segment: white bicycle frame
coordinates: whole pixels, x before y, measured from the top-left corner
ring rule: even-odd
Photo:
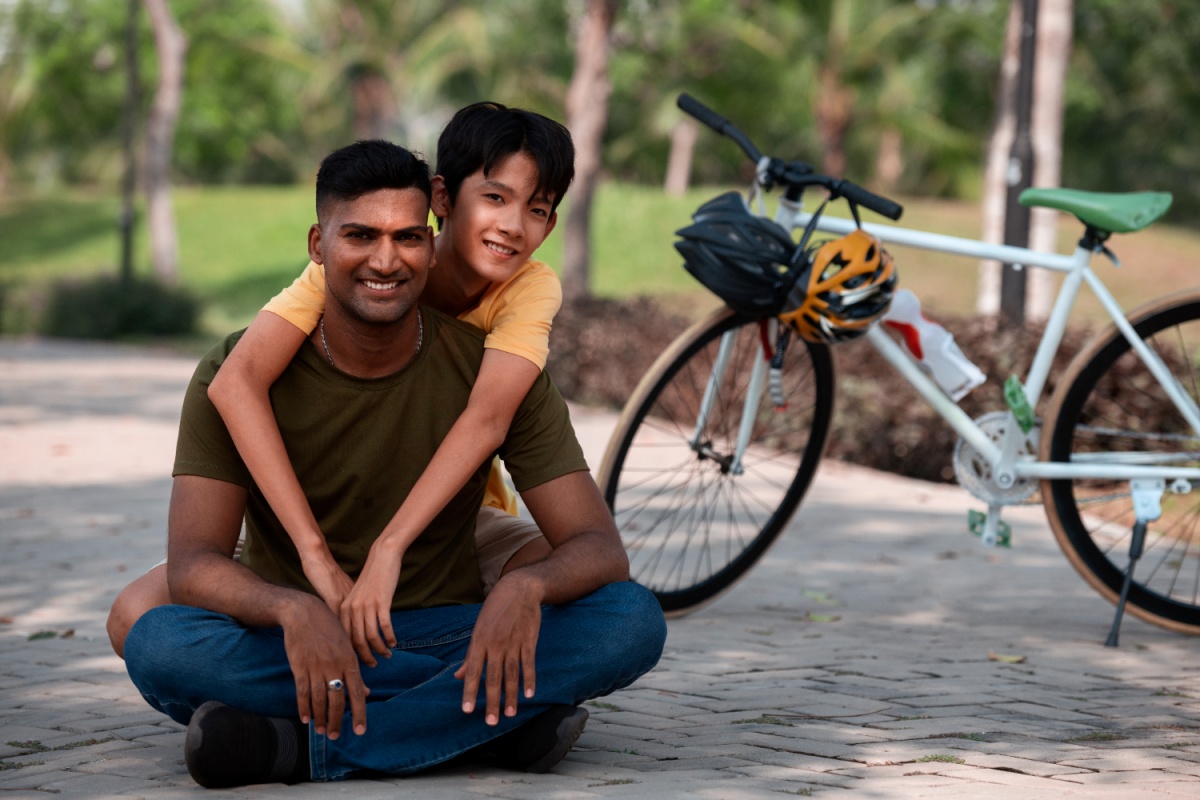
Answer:
[[[1082,284],[1087,283],[1118,329],[1163,388],[1196,435],[1200,439],[1200,409],[1153,350],[1138,335],[1115,298],[1090,267],[1092,251],[1080,246],[1070,256],[884,225],[865,224],[861,227],[884,242],[977,259],[993,259],[1002,262],[1063,272],[1065,276],[1023,387],[1030,408],[1036,408]],[[1076,455],[1071,462],[1048,463],[1021,452],[1027,438],[1012,415],[999,445],[916,364],[903,348],[876,323],[865,336],[869,342],[903,376],[949,425],[991,465],[993,479],[1002,487],[1010,487],[1019,479],[1065,479],[1088,478],[1149,481],[1200,481],[1200,468],[1164,466],[1162,453],[1133,453]],[[756,358],[743,411],[737,446],[729,469],[738,475],[766,382],[767,360]],[[725,333],[703,400],[691,445],[700,448],[702,436],[726,367],[735,332]],[[788,231],[807,226],[813,217],[797,204],[781,198],[774,220]],[[852,220],[821,216],[816,229],[842,236],[857,227]],[[1180,460],[1193,460],[1186,453]]]

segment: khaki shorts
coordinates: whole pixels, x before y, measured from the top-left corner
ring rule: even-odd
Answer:
[[[488,594],[498,581],[504,567],[513,555],[528,543],[543,536],[540,530],[532,521],[513,516],[492,506],[482,506],[478,515],[476,526],[476,542],[477,556],[484,593]]]

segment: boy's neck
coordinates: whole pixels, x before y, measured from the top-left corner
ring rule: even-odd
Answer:
[[[422,301],[451,316],[456,317],[476,307],[491,284],[472,270],[450,247],[448,236],[438,236],[435,242],[436,266],[430,270]]]

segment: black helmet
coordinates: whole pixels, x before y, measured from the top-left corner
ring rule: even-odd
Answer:
[[[705,203],[693,215],[694,224],[676,232],[680,239],[674,245],[685,260],[684,268],[737,312],[756,317],[776,315],[781,311],[792,283],[791,263],[797,247],[785,230],[774,221],[754,215],[741,195],[731,191]]]

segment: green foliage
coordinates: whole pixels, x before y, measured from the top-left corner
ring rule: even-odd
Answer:
[[[82,280],[61,282],[52,288],[41,326],[41,332],[51,336],[88,339],[111,339],[129,336],[181,336],[195,333],[199,310],[199,303],[191,292],[175,287],[169,287],[153,280],[139,278],[126,282],[115,276],[103,275]]]
[[[1075,40],[1067,88],[1064,133],[1064,184],[1097,191],[1168,190],[1176,194],[1172,219],[1200,222],[1200,153],[1193,144],[1194,133],[1200,121],[1200,88],[1195,79],[1195,66],[1200,60],[1200,4],[1171,0],[1131,3],[1120,0],[1093,0],[1075,5]]]
[[[740,124],[770,153],[820,163],[828,142],[817,136],[822,104],[841,92],[850,104],[843,139],[848,176],[868,184],[878,180],[885,143],[899,143],[901,170],[894,192],[969,198],[978,194],[985,145],[993,122],[1006,15],[1011,3],[988,0],[784,0],[770,3],[718,0],[654,0],[621,4],[613,34],[604,169],[622,181],[659,184],[679,114],[673,103],[679,91],[689,91]],[[585,3],[556,1],[320,0],[283,4],[270,0],[173,0],[171,6],[188,40],[186,83],[175,145],[175,176],[189,182],[283,182],[309,174],[321,155],[363,131],[374,131],[431,154],[437,133],[455,107],[487,97],[564,118],[566,90],[574,68],[574,41]],[[1200,123],[1200,90],[1191,67],[1200,61],[1200,5],[1172,0],[1093,0],[1075,4],[1075,40],[1066,90],[1063,184],[1098,190],[1168,189],[1177,195],[1173,219],[1195,222],[1200,211],[1200,159],[1189,135]],[[0,191],[7,185],[102,183],[114,187],[119,171],[120,114],[125,88],[123,38],[128,4],[114,0],[10,0],[0,3]],[[704,131],[695,155],[692,175],[698,183],[725,183],[745,178],[747,166],[737,149]],[[142,13],[138,28],[143,118],[152,98],[157,64],[148,22]]]
[[[128,4],[111,0],[21,0],[0,7],[0,172],[6,155],[18,179],[68,182],[115,181],[120,165],[121,116],[126,88],[124,41]],[[174,0],[170,6],[188,40],[183,103],[175,141],[175,167],[182,179],[206,181],[289,181],[295,178],[293,159],[301,133],[300,110],[293,101],[300,79],[296,70],[271,54],[266,43],[282,36],[279,18],[267,0]],[[137,35],[141,92],[140,119],[144,120],[153,98],[157,69],[153,38],[144,13],[139,15]]]

